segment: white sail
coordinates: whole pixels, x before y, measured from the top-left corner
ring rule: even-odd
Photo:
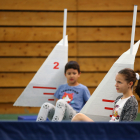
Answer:
[[[117,96],[122,95],[122,93],[117,93],[115,86],[115,77],[118,72],[119,71],[124,68],[129,68],[134,69],[134,66],[135,56],[137,52],[140,43],[140,39],[134,46],[133,44],[132,54],[130,54],[130,49],[121,55],[118,59],[113,65],[101,82],[96,89],[88,101],[85,105],[80,112],[83,113],[95,121],[109,121],[112,114],[113,106],[114,108],[114,103],[113,103]]]
[[[19,97],[14,104],[14,106],[21,106],[40,107],[44,102],[48,102],[54,104],[55,104],[55,99],[54,94],[57,89],[59,86],[60,85],[65,84],[67,81],[64,75],[64,68],[66,64],[68,61],[68,36],[66,36],[66,29],[67,13],[67,9],[64,9],[64,14],[63,33],[63,38],[54,48],[48,57],[40,68],[37,72],[33,78]]]
[[[22,93],[19,97],[14,104],[14,106],[26,106],[35,107],[39,107],[45,102],[49,102],[53,104],[55,103],[55,99],[54,94],[59,85],[64,84],[67,82],[65,77],[64,74],[64,67],[68,60],[68,40],[66,35],[65,37],[65,45],[63,45],[63,39],[57,44],[48,57],[37,72],[33,78]]]
[[[118,59],[113,65],[104,78],[94,92],[88,101],[82,109],[81,112],[82,113],[86,114],[89,117],[95,121],[109,121],[112,114],[113,107],[114,103],[114,101],[116,98],[117,97],[123,93],[117,93],[116,89],[115,88],[115,77],[118,72],[122,69],[125,68],[129,68],[134,69],[134,64],[135,58],[140,42],[140,40],[134,45],[135,28],[136,22],[137,9],[137,5],[134,6],[133,22],[132,27],[131,42],[130,49],[121,55]]]

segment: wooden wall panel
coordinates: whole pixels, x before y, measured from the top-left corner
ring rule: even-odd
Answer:
[[[68,51],[68,55],[71,57],[76,57],[74,56],[83,57],[118,57],[130,48],[130,43],[119,43],[117,42],[113,43],[103,42],[105,43],[100,42],[96,43],[96,42],[91,43],[93,42],[86,43],[82,42],[84,43],[69,43],[68,45],[69,50]],[[53,49],[57,43],[41,43],[43,42],[37,43],[15,43],[9,42],[11,43],[6,42],[8,43],[0,43],[0,56],[3,57],[15,57],[13,56],[20,57],[27,56],[47,57]],[[140,50],[139,48],[136,56],[140,56]]]
[[[87,0],[89,1],[83,0],[78,0],[78,10],[90,11],[94,10],[92,11],[110,11],[108,10],[113,11],[128,11],[133,10],[135,4],[136,5],[140,5],[140,1],[136,0],[128,0],[130,1],[124,0],[123,1],[121,0],[114,1],[110,0],[97,0],[99,1],[95,0]]]
[[[132,26],[133,12],[79,12],[77,13],[78,21],[78,26]],[[140,18],[137,18],[136,24],[137,26],[140,25]],[[138,17],[140,17],[140,13],[138,11],[137,16]]]
[[[135,4],[140,5],[140,2],[137,0],[131,0],[127,1],[127,0],[122,1],[120,0],[116,1],[108,0],[103,1],[101,0],[95,1],[97,0],[88,0],[90,1],[82,0],[66,0],[68,1],[62,0],[59,1],[55,0],[52,1],[48,0],[23,0],[25,1],[19,0],[7,0],[3,1],[0,1],[0,9],[5,10],[62,10],[65,8],[67,8],[69,10],[79,10],[90,11],[88,10],[96,11],[100,10],[101,11],[105,11],[109,10],[113,11],[128,11],[133,10],[133,7]]]
[[[58,41],[62,39],[62,37],[63,29],[60,27],[55,27],[57,28],[52,27],[48,28],[42,27],[43,28],[35,27],[30,27],[26,28],[20,27],[17,28],[13,27],[7,27],[9,28],[4,27],[2,28],[0,28],[0,41]],[[102,28],[93,28],[89,27],[91,28],[77,28],[78,32],[77,33],[76,28],[67,28],[67,33],[69,37],[69,41],[76,41],[78,35],[78,41],[130,41],[131,39],[131,27],[126,28],[122,27],[117,27],[108,28],[110,27]],[[137,29],[135,33],[135,40],[139,40],[140,33],[140,29],[139,27],[135,28]]]
[[[23,92],[24,88],[0,88],[0,103],[14,103],[21,94]]]
[[[35,74],[36,73],[0,73],[0,87],[23,87],[27,86],[27,85],[31,80]]]
[[[8,12],[10,11],[6,12],[1,11],[0,14],[0,25],[8,26],[63,26],[63,20],[64,12]],[[67,17],[67,26],[74,26],[76,25],[76,21],[77,13],[73,12],[68,12]]]
[[[78,28],[78,41],[130,41],[131,39],[131,29],[132,31],[131,27],[115,27],[117,28],[113,27],[104,27],[106,28],[100,27],[96,28],[90,27],[88,28]],[[138,26],[136,29],[135,36],[135,40],[139,40],[140,33],[140,29]]]
[[[8,57],[8,56],[12,57],[14,56],[19,57],[28,56],[26,57],[31,56],[29,57],[34,56],[40,57],[44,56],[42,57],[47,57],[51,52],[55,46],[58,42],[54,43],[45,43],[39,42],[41,43],[0,43],[0,56],[4,56]],[[77,56],[77,43],[69,43],[68,46],[68,54],[70,57],[75,56]]]
[[[6,0],[2,1],[2,0],[0,2],[0,9],[5,10],[49,10],[53,11],[58,10],[64,10],[66,8],[70,10],[76,10],[77,5],[77,1],[75,0],[58,0],[60,1],[56,0],[23,0],[25,1],[21,0]]]
[[[75,25],[82,26],[132,26],[133,12],[68,12],[67,17],[67,26],[77,26]],[[7,12],[0,11],[0,25],[6,26],[10,25],[8,26],[63,26],[63,17],[64,13],[62,12],[17,12],[11,12],[7,11]],[[140,18],[138,18],[137,19],[136,24],[137,26],[140,25]],[[137,14],[137,18],[138,17],[140,16],[140,12],[138,12]]]
[[[47,28],[43,27],[39,28],[41,27],[25,27],[27,28],[21,27],[1,27],[0,30],[0,41],[60,41],[63,37],[63,28],[61,27],[55,27],[57,28],[51,27]],[[69,38],[69,41],[72,41],[76,39],[76,28],[67,28],[67,34]]]
[[[95,43],[89,42],[91,43],[77,43],[77,52],[78,54],[76,55],[83,57],[81,56],[86,57],[109,57],[116,56],[118,57],[130,48],[130,43],[121,42],[123,43],[115,42],[114,43],[110,42],[111,43],[105,42],[101,43],[100,41],[99,43],[93,42]],[[136,56],[140,56],[140,49],[138,49],[138,51],[136,55]]]
[[[8,104],[4,103],[1,103],[0,106],[0,110],[1,114],[38,114],[40,107],[21,107],[13,106],[13,103],[6,103]]]

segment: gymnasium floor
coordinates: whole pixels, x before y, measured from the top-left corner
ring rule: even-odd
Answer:
[[[15,120],[13,121],[18,120],[18,116],[22,116],[26,115],[24,116],[33,115],[38,115],[36,114],[0,114],[0,121],[5,120]],[[139,112],[135,121],[140,121],[140,114]]]

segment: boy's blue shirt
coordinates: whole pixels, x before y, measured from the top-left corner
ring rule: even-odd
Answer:
[[[64,85],[59,86],[57,90],[54,95],[57,99],[63,99],[67,101],[77,112],[81,112],[80,111],[89,98],[90,97],[90,93],[87,87],[81,84],[80,84],[77,86],[69,86],[68,84],[64,84]]]

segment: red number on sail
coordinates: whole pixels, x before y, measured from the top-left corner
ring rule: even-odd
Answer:
[[[59,66],[58,68],[59,64],[58,62],[54,62],[54,64],[56,64],[53,69],[59,69]]]

